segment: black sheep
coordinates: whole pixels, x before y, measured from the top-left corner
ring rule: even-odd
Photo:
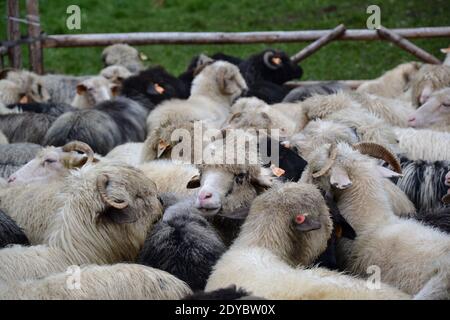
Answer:
[[[149,112],[142,105],[128,98],[120,97],[114,100],[105,101],[97,105],[92,109],[82,110],[78,110],[66,113],[61,116],[55,121],[46,134],[44,141],[44,145],[62,146],[71,141],[77,140],[87,143],[98,154],[105,155],[116,146],[129,142],[144,142],[146,135],[146,118]]]
[[[287,181],[291,181],[295,182],[299,181],[304,170],[307,165],[307,161],[301,157],[295,152],[290,149],[285,147],[278,141],[274,141],[272,142],[272,138],[266,137],[266,141],[267,155],[271,157],[272,155],[272,143],[277,143],[278,145],[278,167],[285,171],[281,178],[282,180]],[[268,166],[273,163],[270,163],[265,166]]]
[[[24,233],[22,229],[6,214],[0,209],[0,248],[3,248],[9,245],[15,244],[24,245],[29,245],[29,241],[27,237]]]
[[[301,67],[292,62],[287,54],[281,51],[271,49],[267,49],[260,53],[251,56],[245,60],[221,53],[217,53],[210,58],[214,60],[224,60],[239,66],[240,71],[246,82],[249,88],[246,96],[250,97],[255,96],[270,104],[281,102],[291,89],[283,84],[288,81],[295,79],[299,79],[302,75],[303,71]],[[190,63],[187,69],[179,78],[183,80],[189,88],[195,75],[195,72],[206,56],[201,55],[193,58]]]
[[[187,87],[184,82],[171,75],[161,66],[157,66],[140,72],[139,74],[125,79],[122,85],[121,94],[140,103],[150,111],[158,104],[165,100],[173,98],[187,99],[189,96],[190,87]]]
[[[225,250],[225,246],[217,233],[207,220],[201,216],[199,211],[194,208],[189,201],[183,201],[168,208],[164,214],[164,218],[155,226],[147,237],[138,259],[138,263],[160,269],[170,273],[184,281],[194,290],[203,290],[212,268]]]
[[[222,53],[216,53],[210,57],[203,54],[198,55],[193,57],[190,62],[186,70],[177,77],[180,79],[190,91],[191,86],[192,82],[200,67],[204,64],[214,61],[220,60],[229,62],[237,66],[243,61],[242,59]]]
[[[289,56],[284,52],[272,49],[267,49],[260,53],[251,56],[247,59],[240,63],[239,68],[249,87],[261,81],[268,81],[278,85],[282,85],[288,81],[301,78],[303,72],[302,68],[291,61]]]

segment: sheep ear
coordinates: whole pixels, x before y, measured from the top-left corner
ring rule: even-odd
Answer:
[[[268,189],[273,186],[273,178],[269,176],[261,175],[251,180],[251,184],[255,187],[257,188]]]
[[[119,85],[114,84],[113,83],[110,87],[112,95],[114,96],[118,96],[120,93],[120,89],[121,89]]]
[[[148,58],[143,52],[139,52],[139,57],[141,61],[147,61],[148,59]]]
[[[159,84],[157,83],[152,83],[148,86],[147,91],[147,93],[151,95],[161,95],[165,92],[165,88]]]
[[[159,158],[170,148],[170,144],[162,140],[160,140],[158,144],[157,151],[157,158]]]
[[[195,189],[200,187],[201,185],[200,176],[198,175],[196,175],[191,178],[191,180],[187,183],[186,188],[189,189]]]
[[[423,105],[429,98],[433,91],[431,86],[430,85],[426,85],[423,89],[420,95],[419,99],[420,105]]]
[[[214,62],[214,60],[208,56],[202,53],[202,54],[199,55],[197,62],[197,66],[205,65],[206,64],[210,64]]]
[[[76,88],[77,92],[78,95],[82,95],[87,91],[87,87],[83,84],[78,84]]]
[[[20,104],[28,104],[30,101],[29,97],[26,95],[25,95],[21,97],[19,101]]]
[[[238,112],[234,114],[233,114],[229,120],[228,123],[230,123],[234,120],[240,118],[242,116],[242,112]]]
[[[344,190],[348,188],[352,185],[352,182],[349,177],[347,172],[342,168],[339,166],[332,166],[331,171],[330,182],[332,186],[339,189]]]
[[[378,171],[381,175],[382,177],[387,178],[393,178],[402,177],[403,175],[393,171],[385,167],[379,166],[376,167]]]
[[[223,68],[217,71],[216,81],[220,92],[225,95],[228,95],[229,93],[229,92],[228,88],[229,84],[226,78],[226,76],[227,70],[226,70]]]
[[[128,207],[124,209],[119,209],[111,207],[107,207],[103,213],[103,216],[110,220],[114,223],[119,224],[124,224],[133,223],[137,221],[138,220],[136,215],[132,209]]]
[[[295,227],[297,231],[304,232],[306,232],[320,229],[322,225],[319,219],[306,215],[299,214],[296,218],[294,224],[295,222]],[[301,215],[301,220],[300,218]]]

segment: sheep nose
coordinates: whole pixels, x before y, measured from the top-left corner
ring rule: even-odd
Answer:
[[[16,177],[15,176],[11,176],[9,177],[7,182],[10,183],[14,182],[16,179]]]
[[[203,201],[211,198],[212,197],[212,193],[208,192],[204,192],[206,193],[200,193],[199,196],[199,200]]]
[[[414,127],[416,123],[416,117],[414,116],[410,117],[408,120],[409,126],[410,126]]]

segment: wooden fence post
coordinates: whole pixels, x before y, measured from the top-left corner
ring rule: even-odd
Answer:
[[[13,18],[19,19],[20,14],[19,5],[19,0],[7,0],[7,19],[8,17],[7,26],[7,37],[9,41],[20,40],[21,36],[20,31],[20,25],[18,21]],[[11,67],[20,69],[22,65],[21,48],[20,46],[14,46],[8,49],[9,55],[10,65]]]
[[[43,74],[44,70],[43,65],[43,51],[41,41],[36,41],[35,39],[41,37],[41,30],[39,12],[39,0],[27,0],[26,3],[27,14],[28,28],[28,35],[32,40],[29,45],[29,56],[30,64],[32,71],[38,74]]]
[[[291,57],[291,61],[298,64],[300,61],[305,59],[317,51],[322,47],[340,36],[346,31],[345,25],[341,24],[335,28],[312,43],[304,48],[295,55]]]
[[[380,37],[385,39],[393,43],[399,47],[412,54],[423,61],[432,64],[441,64],[442,62],[438,59],[432,55],[401,36],[394,32],[382,26],[377,30]]]

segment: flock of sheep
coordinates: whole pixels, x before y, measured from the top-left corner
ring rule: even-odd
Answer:
[[[176,78],[161,67],[144,67],[142,54],[126,44],[108,46],[102,54],[105,69],[93,76],[40,75],[24,70],[2,70],[0,80],[0,299],[411,299],[450,299],[450,66],[449,58],[441,66],[406,62],[353,90],[338,81],[299,87],[289,86],[289,81],[299,79],[304,71],[283,52],[269,49],[244,59],[219,53],[209,57],[202,54],[193,58],[186,71]],[[173,153],[184,140],[173,135],[178,128],[193,135],[198,122],[203,129],[219,131],[211,140],[201,136],[188,144],[193,151],[187,162],[173,160]],[[245,161],[194,161],[194,145],[213,153],[221,148],[226,138]],[[264,163],[260,157],[269,145],[278,149],[279,163]],[[259,146],[256,152],[236,143],[243,137]],[[268,134],[256,134],[263,128]]]

